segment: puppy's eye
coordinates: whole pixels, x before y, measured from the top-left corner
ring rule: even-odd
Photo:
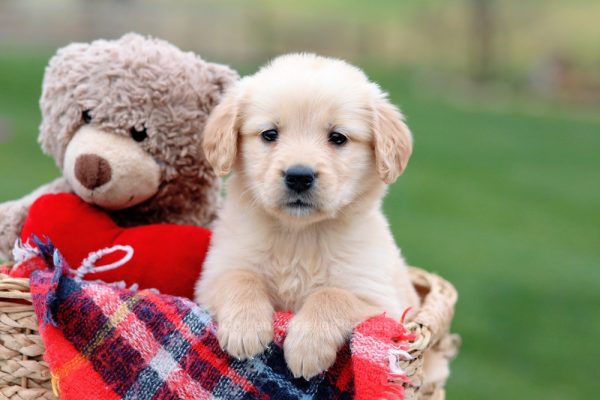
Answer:
[[[82,120],[84,123],[85,124],[90,124],[92,120],[91,110],[84,110],[82,113]]]
[[[134,127],[130,128],[130,134],[133,139],[137,142],[141,142],[143,141],[148,137],[147,133],[147,129],[144,127],[143,129],[139,130]]]
[[[262,139],[267,142],[273,142],[277,140],[278,136],[278,131],[275,129],[272,129],[264,131],[261,134]]]
[[[344,144],[348,141],[348,138],[344,135],[338,132],[331,132],[328,137],[328,141],[333,144],[339,146],[343,145]]]

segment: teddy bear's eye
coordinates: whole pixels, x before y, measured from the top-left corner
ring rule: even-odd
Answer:
[[[92,119],[91,110],[84,110],[82,113],[82,119],[85,124],[87,124],[91,123]]]
[[[140,130],[139,130],[134,127],[133,126],[130,130],[131,137],[137,142],[141,142],[145,140],[148,136],[147,134],[147,130],[145,127]]]

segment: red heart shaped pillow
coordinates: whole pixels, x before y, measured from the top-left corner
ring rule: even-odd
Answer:
[[[74,194],[66,193],[44,195],[36,200],[31,207],[20,237],[24,243],[34,234],[41,238],[48,237],[65,258],[72,268],[77,268],[90,253],[117,245],[130,245],[133,249],[133,257],[122,266],[113,270],[86,275],[85,279],[101,279],[107,282],[124,281],[129,285],[139,284],[140,288],[156,288],[162,293],[193,298],[195,283],[199,276],[210,241],[211,232],[203,228],[193,226],[169,224],[147,225],[129,228],[118,227],[105,212],[88,204]],[[116,261],[124,255],[121,251],[102,257],[95,265],[103,265]]]

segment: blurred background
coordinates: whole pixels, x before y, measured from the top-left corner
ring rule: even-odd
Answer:
[[[437,272],[457,285],[460,297],[453,329],[463,336],[462,352],[454,362],[446,396],[451,399],[593,399],[600,393],[597,365],[600,360],[600,57],[600,2],[593,0],[305,0],[301,2],[266,0],[141,1],[1,0],[0,5],[0,202],[19,197],[59,174],[52,161],[42,154],[35,140],[40,119],[38,101],[44,66],[57,48],[76,41],[118,37],[131,30],[167,39],[181,48],[197,52],[207,60],[228,63],[245,75],[277,54],[293,51],[310,51],[344,58],[358,65],[385,88],[407,116],[415,138],[415,151],[406,173],[391,189],[384,206],[396,237],[410,263]]]

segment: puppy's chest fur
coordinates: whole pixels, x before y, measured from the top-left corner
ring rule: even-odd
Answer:
[[[263,262],[261,272],[269,289],[274,307],[279,310],[298,311],[307,296],[316,289],[327,285],[330,280],[331,269],[337,257],[336,251],[331,251],[328,245],[328,241],[323,241],[320,234],[307,232],[298,234],[282,234],[272,238],[271,245],[263,254]]]

